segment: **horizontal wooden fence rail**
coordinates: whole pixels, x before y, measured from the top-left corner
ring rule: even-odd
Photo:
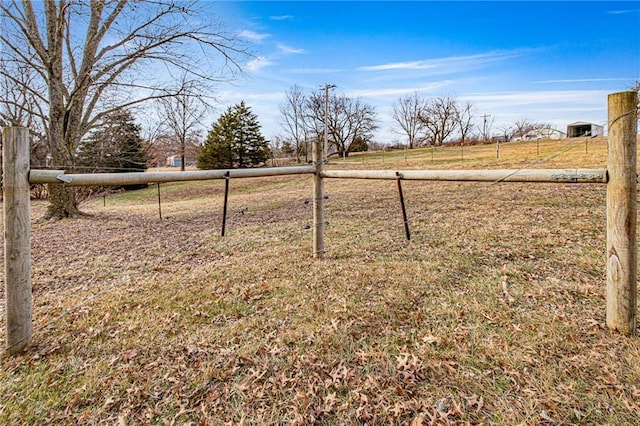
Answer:
[[[316,169],[313,165],[294,167],[261,168],[249,169],[225,169],[178,172],[148,172],[124,173],[65,174],[64,170],[31,170],[29,176],[29,182],[33,184],[64,183],[69,186],[91,186],[95,185],[112,186],[186,181],[209,180],[231,178],[244,178],[302,174],[314,174]]]
[[[443,181],[506,182],[525,182],[578,183],[607,183],[607,169],[525,169],[481,170],[406,170],[402,171],[386,170],[325,170],[321,172],[321,178],[366,179],[395,180],[399,177],[404,180]],[[186,181],[258,177],[315,173],[315,166],[245,169],[215,170],[183,172],[113,173],[78,174],[67,174],[62,170],[30,170],[29,182],[33,184],[64,183],[70,186],[115,185],[124,185]]]
[[[404,180],[447,181],[501,182],[532,182],[573,183],[607,183],[607,173],[605,169],[504,169],[498,170],[409,170],[403,171],[381,170],[325,170],[320,174],[324,178],[371,179],[380,179],[395,180],[399,177]]]

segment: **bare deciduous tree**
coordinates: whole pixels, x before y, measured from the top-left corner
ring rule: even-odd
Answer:
[[[500,140],[504,142],[509,142],[513,136],[513,128],[508,125],[504,125],[499,128],[501,132]]]
[[[30,67],[19,64],[12,64],[8,62],[3,58],[0,58],[0,69],[11,72],[11,78],[0,78],[0,125],[5,126],[23,126],[29,128],[33,134],[39,123],[35,119],[37,114],[41,114],[40,105],[32,92],[28,89],[32,84],[35,79],[33,71]]]
[[[149,145],[150,165],[159,167],[167,165],[172,165],[167,160],[175,154],[181,152],[184,148],[185,164],[194,164],[201,151],[203,135],[199,130],[189,133],[184,142],[183,146],[173,133],[161,133],[155,134],[152,138],[148,139]]]
[[[39,104],[32,93],[27,89],[29,85],[34,79],[33,71],[29,67],[8,63],[4,58],[0,58],[0,69],[7,71],[11,69],[11,78],[0,78],[0,126],[22,126],[29,129],[30,137],[30,155],[31,165],[39,167],[46,166],[47,158],[46,139],[41,124],[36,118],[36,114],[41,113]],[[3,137],[0,133],[0,147]],[[1,164],[0,165],[0,179],[2,175]],[[0,163],[2,157],[0,151]]]
[[[297,163],[300,162],[301,153],[305,153],[305,163],[308,159],[308,154],[309,150],[307,148],[309,127],[307,121],[306,101],[306,96],[298,85],[294,85],[285,94],[285,102],[279,106],[282,117],[282,126],[284,131],[293,145]]]
[[[177,80],[178,85],[175,89],[167,91],[169,96],[160,98],[158,101],[160,105],[160,116],[162,117],[164,125],[177,141],[178,148],[178,152],[181,158],[181,170],[184,171],[186,163],[186,153],[188,146],[188,141],[195,138],[199,133],[199,127],[204,124],[201,121],[207,111],[212,109],[206,95],[210,89],[203,80],[189,80],[185,73]]]
[[[418,118],[422,121],[428,130],[432,145],[441,146],[454,131],[456,126],[456,99],[447,96],[434,98],[422,112]]]
[[[522,138],[529,132],[533,130],[546,129],[551,129],[552,125],[548,123],[544,123],[536,122],[527,118],[523,118],[516,121],[513,126],[513,130],[511,134],[511,138]]]
[[[236,57],[241,53],[233,37],[228,36],[218,27],[203,23],[212,21],[197,19],[196,2],[177,2],[161,0],[143,2],[123,0],[111,1],[91,1],[49,0],[44,2],[5,0],[0,3],[3,31],[0,35],[0,43],[4,58],[15,66],[0,69],[1,78],[15,81],[15,67],[24,66],[33,70],[34,80],[28,83],[28,90],[40,107],[32,110],[41,120],[46,134],[53,166],[73,170],[76,150],[82,138],[104,117],[113,111],[165,96],[164,86],[157,63],[208,80],[225,79],[240,70]],[[80,215],[73,192],[59,185],[50,185],[50,205],[47,215],[54,218]]]
[[[377,128],[375,107],[365,103],[359,98],[352,98],[342,94],[333,94],[329,99],[329,104],[327,118],[327,123],[329,139],[329,145],[334,147],[339,155],[348,156],[356,147],[361,148],[372,138],[372,132]],[[312,94],[308,97],[307,106],[308,113],[312,118],[312,131],[317,137],[321,137],[324,126],[324,95],[317,92]]]
[[[420,116],[424,114],[424,112],[427,107],[427,102],[417,91],[412,94],[402,97],[393,105],[392,118],[399,129],[396,132],[407,136],[408,142],[408,148],[412,149],[419,146],[424,138],[427,127],[424,121],[420,120]]]
[[[476,109],[471,103],[467,101],[462,105],[456,107],[456,112],[455,119],[457,127],[460,133],[461,142],[464,147],[464,145],[466,140],[472,130],[474,126],[473,121],[475,117]]]

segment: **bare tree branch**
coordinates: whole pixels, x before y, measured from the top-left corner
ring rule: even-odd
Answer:
[[[327,117],[327,122],[329,138],[329,145],[334,147],[338,154],[347,156],[357,145],[357,141],[366,142],[371,140],[373,132],[377,127],[375,107],[365,103],[359,98],[351,98],[343,94],[341,95],[333,94],[329,99],[329,107]],[[307,108],[312,119],[312,129],[319,137],[324,126],[324,95],[317,92],[308,96]]]
[[[121,108],[171,96],[165,89],[162,77],[165,69],[180,70],[194,80],[225,81],[242,72],[240,61],[247,56],[236,37],[224,33],[220,27],[204,24],[205,20],[199,19],[196,1],[180,2],[161,0],[140,2],[127,0],[99,1],[48,0],[44,2],[5,0],[0,3],[4,27],[0,42],[7,61],[13,61],[36,70],[38,78],[28,84],[28,92],[35,93],[40,89],[40,96],[35,96],[38,106],[32,105],[24,108],[30,112],[46,112],[45,129],[54,166],[73,168],[77,147],[84,136],[107,114]],[[0,72],[0,78],[12,81],[8,72]],[[145,85],[134,84],[143,74]]]
[[[308,139],[308,127],[305,119],[306,111],[305,112],[306,97],[299,86],[295,85],[285,93],[286,101],[280,105],[280,109],[282,120],[281,124],[285,132],[290,139],[292,143],[296,157],[296,161],[300,163],[300,157],[303,152],[306,160],[308,153],[307,145]]]
[[[455,119],[457,127],[460,133],[460,138],[463,146],[469,134],[474,127],[473,120],[475,116],[476,112],[475,108],[471,103],[467,101],[462,106],[456,106],[456,110]]]
[[[427,107],[427,102],[417,91],[412,94],[402,97],[393,105],[392,118],[399,128],[399,131],[394,128],[396,132],[407,136],[408,140],[408,148],[412,149],[420,145],[427,130],[426,124],[420,118]]]
[[[420,119],[429,131],[432,143],[440,147],[455,130],[456,105],[456,100],[451,97],[437,97],[432,100],[420,115]]]
[[[195,136],[199,126],[203,125],[202,120],[207,110],[212,109],[211,105],[206,101],[205,97],[200,95],[208,89],[199,82],[187,79],[187,75],[183,74],[178,80],[178,86],[165,97],[159,98],[162,116],[166,125],[177,140],[179,145],[179,153],[181,157],[181,170],[185,171],[186,161],[186,157],[187,141]]]

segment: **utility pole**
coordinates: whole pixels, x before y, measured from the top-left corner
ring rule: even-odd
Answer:
[[[486,141],[488,139],[487,134],[487,120],[490,115],[486,114],[485,114],[481,116],[483,119],[483,139]]]
[[[328,92],[329,94],[329,89],[336,88],[337,86],[333,84],[325,84],[324,88],[325,94],[324,122],[324,136],[323,157],[323,161],[328,162],[328,113],[329,97]]]

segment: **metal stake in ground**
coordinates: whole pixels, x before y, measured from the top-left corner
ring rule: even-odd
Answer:
[[[157,191],[158,205],[159,219],[162,220],[161,203],[161,195],[160,188],[160,184],[158,181],[157,186]]]
[[[225,235],[226,223],[227,213],[228,199],[229,185],[230,177],[230,173],[227,171],[225,174],[225,192],[224,196],[223,213],[221,236],[224,237]]]
[[[400,172],[396,172],[396,177],[399,194],[404,223],[405,234],[408,241],[410,238],[410,232],[408,222],[405,205],[402,188],[401,183],[402,176]]]

